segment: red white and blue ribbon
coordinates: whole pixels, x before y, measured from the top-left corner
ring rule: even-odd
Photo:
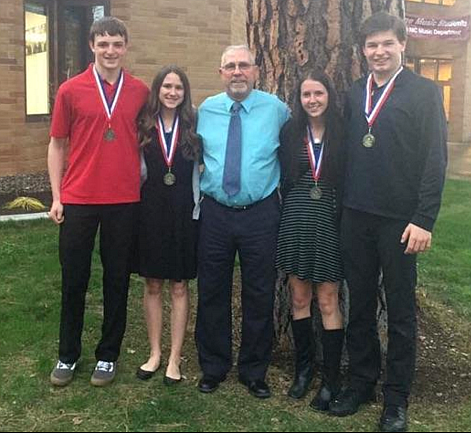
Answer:
[[[179,117],[177,114],[174,119],[171,138],[170,147],[167,146],[166,141],[163,121],[160,115],[159,115],[156,123],[156,127],[159,141],[163,156],[167,166],[169,169],[172,167],[177,145],[179,137]]]
[[[366,87],[365,110],[365,116],[370,130],[384,105],[392,92],[397,76],[402,72],[403,68],[402,65],[398,70],[392,77],[387,84],[382,94],[378,100],[374,107],[372,106],[373,90],[373,72],[368,77]]]
[[[320,177],[321,172],[323,155],[324,147],[324,141],[322,141],[321,149],[317,160],[314,149],[314,145],[315,141],[310,127],[308,125],[307,129],[308,133],[308,138],[306,142],[308,153],[311,169],[312,175],[316,185]]]
[[[98,91],[100,95],[105,112],[109,123],[109,127],[111,128],[111,118],[113,113],[115,109],[120,95],[124,82],[124,74],[122,69],[121,69],[117,87],[111,101],[108,101],[104,89],[104,85],[101,78],[98,73],[94,64],[93,71]]]

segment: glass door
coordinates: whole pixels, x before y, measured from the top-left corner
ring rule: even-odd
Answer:
[[[59,32],[64,37],[60,38],[59,48],[59,84],[64,81],[85,70],[93,58],[92,54],[89,47],[88,36],[90,27],[94,20],[100,19],[109,13],[107,2],[90,0],[90,1],[65,0],[62,3],[59,13]]]

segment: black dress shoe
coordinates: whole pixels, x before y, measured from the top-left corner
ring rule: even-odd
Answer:
[[[205,376],[203,376],[200,380],[198,384],[198,388],[200,392],[205,393],[211,393],[213,392],[219,387],[221,380]]]
[[[374,400],[375,399],[374,390],[359,390],[351,387],[347,387],[341,391],[335,399],[329,404],[329,414],[335,416],[341,417],[355,414],[361,405]]]
[[[269,387],[265,381],[260,379],[256,380],[247,380],[239,379],[239,381],[247,387],[250,394],[258,398],[264,399],[271,397],[271,393]]]
[[[383,410],[382,415],[380,419],[380,432],[403,432],[407,431],[407,408],[404,406],[386,405]]]
[[[136,377],[141,380],[148,380],[153,377],[158,369],[158,368],[154,371],[143,370],[140,366],[136,372]]]

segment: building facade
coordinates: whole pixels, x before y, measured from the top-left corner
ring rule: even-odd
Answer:
[[[156,71],[165,64],[176,63],[185,69],[191,81],[194,102],[198,104],[207,96],[220,91],[220,81],[216,73],[222,49],[229,44],[246,43],[246,13],[245,0],[1,0],[0,23],[0,176],[45,171],[50,115],[55,93],[60,83],[84,69],[92,59],[88,44],[88,30],[93,20],[105,15],[113,15],[125,20],[130,32],[130,43],[126,66],[129,71],[150,84]],[[449,141],[461,145],[471,143],[471,44],[469,36],[460,39],[428,37],[426,27],[418,39],[417,34],[409,34],[406,55],[406,64],[417,72],[434,80],[442,88],[449,127]],[[420,18],[419,22],[426,24],[442,18],[458,19],[471,15],[471,0],[406,0],[406,14]]]
[[[454,144],[471,145],[471,41],[469,35],[469,27],[471,11],[471,0],[406,0],[406,15],[417,22],[418,26],[408,25],[408,41],[406,51],[406,62],[409,67],[419,73],[435,81],[442,90],[449,129],[449,141]]]
[[[222,50],[226,45],[246,43],[245,0],[1,0],[0,17],[0,176],[38,172],[46,169],[46,158],[51,109],[55,93],[60,83],[84,69],[92,59],[88,44],[88,30],[93,20],[105,15],[112,15],[122,19],[127,24],[130,34],[130,43],[125,67],[133,74],[141,78],[150,85],[155,72],[166,64],[175,63],[185,69],[191,81],[193,99],[197,104],[208,95],[216,93],[221,89],[217,71]]]

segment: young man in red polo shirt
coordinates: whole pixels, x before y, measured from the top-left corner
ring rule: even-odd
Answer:
[[[62,84],[57,94],[53,112],[48,153],[48,165],[53,197],[50,218],[60,226],[59,251],[62,270],[62,302],[60,328],[59,359],[50,376],[52,384],[63,387],[71,381],[80,355],[86,292],[90,276],[91,260],[96,233],[100,226],[100,253],[103,269],[104,314],[101,339],[95,351],[97,363],[91,378],[92,385],[104,386],[115,378],[117,360],[125,330],[133,226],[135,221],[136,205],[140,199],[140,162],[136,123],[137,114],[148,96],[148,89],[146,85],[123,70],[122,65],[126,53],[128,38],[127,30],[123,22],[113,17],[106,17],[95,22],[90,29],[89,45],[96,58],[87,70]]]

